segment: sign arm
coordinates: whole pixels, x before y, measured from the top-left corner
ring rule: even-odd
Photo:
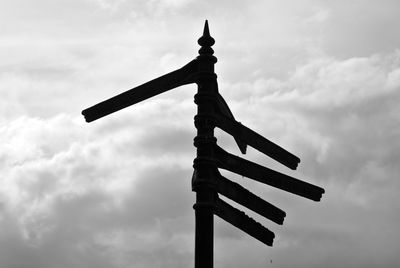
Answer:
[[[240,123],[225,116],[220,114],[215,114],[216,122],[216,126],[235,137],[244,142],[263,153],[286,166],[292,169],[296,169],[300,160],[298,157],[292,154],[281,147],[265,138],[259,134],[248,128]]]
[[[215,209],[214,213],[221,218],[236,227],[265,244],[272,247],[274,237],[275,237],[274,233],[266,228],[243,212],[233,207],[219,198],[215,202]]]
[[[217,189],[219,193],[232,200],[265,217],[278,224],[282,225],[286,214],[285,212],[266,201],[254,194],[249,191],[240,185],[227,179],[220,174],[217,177]]]
[[[306,182],[297,179],[281,173],[262,166],[231,154],[225,151],[215,144],[215,154],[217,165],[218,167],[241,175],[289,192],[319,202],[324,192],[324,189]]]
[[[100,118],[147,99],[177,87],[187,84],[195,82],[194,74],[197,72],[197,60],[192,60],[191,62],[179,69],[171,72],[148,82],[124,92],[84,110],[82,112],[87,122],[91,122]]]

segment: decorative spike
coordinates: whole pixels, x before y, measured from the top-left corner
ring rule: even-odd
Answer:
[[[206,19],[203,31],[203,36],[202,36],[198,39],[198,43],[201,47],[199,51],[199,54],[202,55],[212,55],[214,52],[211,46],[215,44],[215,40],[210,35],[208,23],[208,19],[207,21]]]
[[[210,35],[209,31],[208,20],[206,20],[205,23],[203,31],[203,36],[205,36],[209,37]]]

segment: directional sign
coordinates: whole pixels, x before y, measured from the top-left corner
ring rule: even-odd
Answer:
[[[275,187],[300,196],[319,202],[324,192],[324,189],[308,183],[278,172],[241,158],[228,153],[218,146],[216,144],[215,149],[215,156],[217,160],[217,166],[219,167],[241,175]]]
[[[172,89],[190,83],[194,83],[194,75],[197,71],[197,66],[198,64],[197,60],[193,60],[180,69],[179,69],[157,78],[139,86],[129,90],[109,99],[84,110],[82,112],[87,122],[90,122],[137,103]]]
[[[296,169],[300,159],[296,156],[287,151],[281,147],[272,142],[250,129],[244,126],[240,123],[225,116],[221,114],[215,114],[216,126],[220,128],[234,137],[258,150],[279,162],[292,169]]]
[[[255,195],[243,187],[238,184],[227,179],[220,174],[218,174],[217,179],[217,192],[232,200],[265,217],[278,224],[283,224],[284,218],[287,214],[285,212]]]
[[[197,58],[181,68],[143,84],[95,105],[82,111],[86,121],[90,122],[172,89],[190,83],[198,83],[198,92],[195,96],[195,102],[198,106],[195,118],[195,125],[197,132],[194,144],[197,149],[192,184],[192,190],[196,192],[195,215],[195,268],[213,268],[213,220],[214,214],[262,242],[272,247],[275,234],[241,211],[233,207],[219,198],[220,194],[278,224],[282,224],[286,215],[285,212],[257,196],[238,184],[227,179],[220,174],[218,168],[224,169],[289,192],[318,202],[324,192],[324,189],[270,169],[231,154],[225,151],[217,145],[213,129],[217,127],[233,136],[241,152],[245,154],[248,145],[265,154],[275,160],[292,169],[296,169],[301,159],[247,127],[236,121],[227,103],[219,93],[214,66],[217,60],[211,47],[216,41],[210,36],[207,20],[204,26],[203,35],[199,38],[198,43],[201,47]]]
[[[269,230],[253,219],[248,216],[243,212],[233,207],[219,198],[217,198],[215,206],[215,214],[224,220],[228,222],[250,235],[267,245],[272,246],[274,237],[275,237],[274,233]]]

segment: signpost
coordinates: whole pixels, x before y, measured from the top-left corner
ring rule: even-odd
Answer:
[[[233,136],[241,152],[245,155],[247,144],[291,169],[296,169],[300,161],[299,158],[240,123],[236,121],[226,102],[218,91],[217,77],[214,71],[214,66],[217,61],[212,46],[216,41],[210,36],[207,20],[202,35],[197,43],[201,46],[198,57],[181,68],[111,98],[82,111],[86,121],[90,122],[177,87],[187,84],[196,83],[199,89],[194,97],[194,101],[197,105],[197,114],[194,118],[194,123],[197,130],[197,135],[194,139],[194,145],[197,149],[197,154],[193,164],[192,190],[196,193],[196,202],[193,207],[195,211],[195,268],[213,268],[213,243],[214,229],[213,216],[216,215],[267,245],[272,246],[275,234],[241,211],[233,207],[219,198],[220,194],[278,224],[283,224],[285,212],[260,198],[238,184],[231,181],[221,175],[218,169],[224,169],[297,195],[320,202],[324,189],[281,173],[231,154],[220,148],[214,135],[214,128],[217,127]]]

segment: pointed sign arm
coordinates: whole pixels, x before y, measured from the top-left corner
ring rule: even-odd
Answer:
[[[272,247],[274,237],[275,237],[274,233],[266,228],[243,212],[233,207],[217,197],[215,204],[215,209],[214,213],[221,218],[236,227],[265,244]]]
[[[197,60],[193,60],[181,68],[150,81],[113,97],[84,110],[82,112],[87,122],[90,122],[137,103],[177,87],[187,84],[196,82],[194,74],[197,72]]]
[[[217,179],[217,190],[219,193],[245,207],[265,217],[278,224],[283,224],[284,218],[287,214],[285,212],[266,201],[255,195],[243,187],[238,184],[227,179],[220,174],[218,174]]]
[[[225,116],[221,114],[215,114],[216,122],[216,126],[220,128],[224,131],[230,134],[234,137],[258,150],[263,153],[286,166],[292,169],[296,169],[300,160],[298,157],[292,154],[281,147],[265,138],[259,134],[248,128],[240,123]]]
[[[272,186],[291,193],[319,202],[324,192],[324,189],[306,182],[297,179],[262,166],[231,154],[225,151],[215,144],[215,154],[217,165],[220,168],[224,169]]]

